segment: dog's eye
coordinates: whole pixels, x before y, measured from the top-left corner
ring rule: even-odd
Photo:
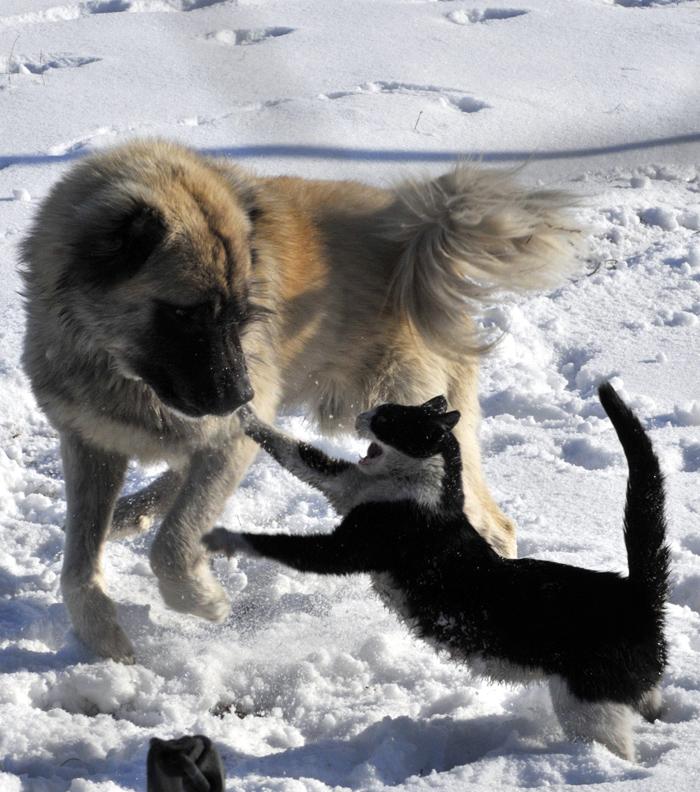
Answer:
[[[199,306],[185,306],[172,304],[164,302],[160,302],[160,306],[164,313],[172,320],[180,324],[185,324],[193,322],[197,318]]]
[[[177,306],[173,306],[170,312],[172,317],[181,323],[191,323],[195,318],[196,309]]]

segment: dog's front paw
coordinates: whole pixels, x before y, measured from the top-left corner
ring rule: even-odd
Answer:
[[[64,600],[70,614],[74,628],[79,638],[93,651],[98,655],[128,665],[135,663],[134,647],[117,621],[114,603],[97,584],[72,586],[70,582],[64,581],[62,585]]]
[[[179,612],[192,614],[214,622],[221,622],[225,620],[230,610],[229,600],[225,592],[210,570],[206,559],[204,557],[191,568],[172,576],[159,576],[158,583],[161,594],[166,604],[171,608]]]

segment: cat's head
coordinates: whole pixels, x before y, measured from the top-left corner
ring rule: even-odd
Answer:
[[[376,472],[386,467],[389,458],[398,456],[414,460],[425,460],[440,453],[445,439],[457,423],[461,414],[457,411],[447,412],[447,399],[443,396],[438,396],[420,405],[410,406],[388,403],[362,413],[356,418],[356,428],[359,435],[372,441],[365,456],[360,461],[360,465],[367,473]]]

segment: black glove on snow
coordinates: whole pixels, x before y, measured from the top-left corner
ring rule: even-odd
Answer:
[[[224,792],[225,773],[219,754],[209,738],[202,735],[196,735],[170,740],[151,739],[147,762],[147,792]]]

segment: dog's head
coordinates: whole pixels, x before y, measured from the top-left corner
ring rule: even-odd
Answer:
[[[404,466],[410,466],[411,460],[420,462],[440,453],[446,437],[458,422],[461,414],[457,411],[447,412],[447,401],[444,396],[438,396],[418,406],[407,406],[389,403],[360,414],[356,420],[356,428],[360,436],[372,440],[366,455],[360,461],[360,468],[370,475],[387,469],[389,465],[396,466],[396,456],[404,459]]]
[[[228,414],[254,397],[242,344],[251,323],[264,313],[250,290],[254,279],[251,247],[256,210],[251,188],[237,171],[228,172],[179,147],[161,143],[137,144],[97,158],[83,166],[83,180],[93,187],[75,210],[75,229],[71,236],[68,264],[59,282],[63,298],[81,327],[93,333],[95,343],[109,353],[120,373],[148,384],[164,404],[191,418]]]

